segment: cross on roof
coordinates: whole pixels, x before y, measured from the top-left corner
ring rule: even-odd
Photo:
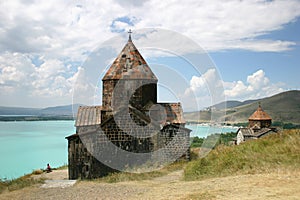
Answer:
[[[132,32],[130,28],[128,32],[129,36],[129,41],[131,41],[131,34]]]

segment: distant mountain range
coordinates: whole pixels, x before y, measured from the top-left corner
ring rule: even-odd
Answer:
[[[248,122],[248,117],[257,109],[259,101],[264,110],[272,117],[273,121],[277,121],[281,122],[290,123],[300,124],[300,90],[294,90],[281,93],[270,97],[254,100],[249,100],[241,102],[239,101],[228,101],[217,104],[212,106],[205,110],[185,113],[184,114],[186,121],[203,122],[211,122],[212,109],[214,116],[225,117],[225,121],[232,123],[244,122]],[[34,108],[10,107],[0,107],[0,115],[25,115],[42,116],[42,120],[46,117],[61,116],[66,116],[73,117],[73,109],[75,116],[79,107],[83,104],[73,104],[75,105],[70,105],[50,107],[40,109]],[[227,112],[225,116],[223,116],[223,112]],[[0,121],[2,118],[0,117]]]
[[[214,105],[209,107],[208,109],[217,109],[217,110],[225,108],[232,108],[245,105],[255,102],[260,101],[260,99],[256,99],[258,100],[249,100],[241,102],[242,101],[230,101],[232,100],[227,101],[217,104]]]
[[[241,122],[247,122],[249,116],[257,109],[259,101],[264,110],[272,117],[273,121],[300,124],[300,90],[294,90],[281,93],[270,97],[254,100],[250,100],[242,102],[238,101],[228,101],[217,104],[210,107],[206,110],[194,112],[184,113],[185,119],[188,121],[209,122],[211,118],[212,109],[215,116],[225,117],[225,121],[234,123]],[[222,113],[226,112],[226,116],[222,116]]]
[[[24,115],[43,116],[73,116],[73,110],[75,114],[76,115],[78,108],[78,107],[82,105],[83,104],[75,104],[73,105],[57,106],[53,107],[41,108],[42,109],[37,108],[33,108],[13,107],[6,107],[0,106],[0,115]]]

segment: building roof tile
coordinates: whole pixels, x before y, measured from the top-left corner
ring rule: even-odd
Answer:
[[[264,111],[263,110],[260,105],[259,106],[255,112],[249,117],[249,120],[271,120],[271,117]]]
[[[76,127],[81,126],[98,125],[100,125],[101,121],[101,106],[80,106],[78,109],[77,116],[75,124]]]
[[[142,79],[153,80],[157,81],[157,77],[153,73],[148,65],[133,43],[131,39],[131,37],[130,36],[128,41],[122,50],[108,70],[104,76],[102,80],[109,80],[116,79],[114,80],[125,79]]]

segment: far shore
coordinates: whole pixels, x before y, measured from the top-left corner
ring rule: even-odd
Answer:
[[[34,121],[50,121],[67,120],[75,120],[73,116],[69,115],[52,116],[50,115],[43,116],[25,115],[0,115],[0,121]]]

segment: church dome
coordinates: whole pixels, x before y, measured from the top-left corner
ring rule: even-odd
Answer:
[[[249,120],[271,120],[271,117],[264,111],[263,110],[261,106],[259,104],[259,106],[255,112],[249,117]]]

